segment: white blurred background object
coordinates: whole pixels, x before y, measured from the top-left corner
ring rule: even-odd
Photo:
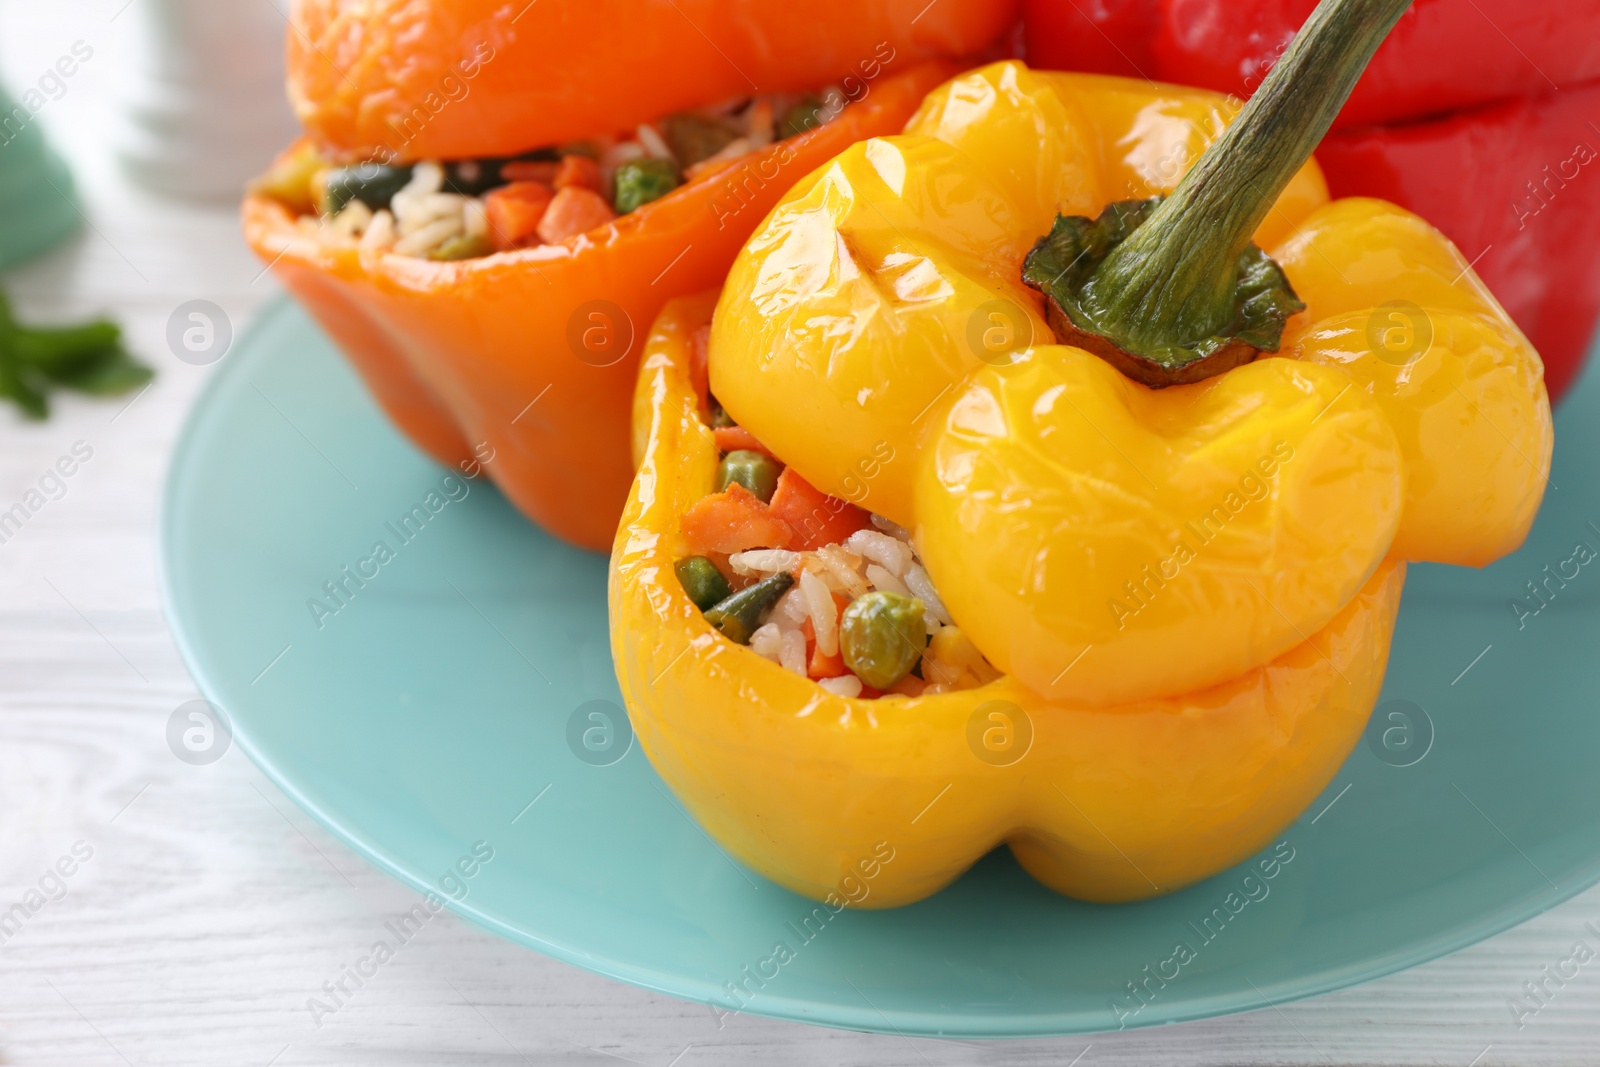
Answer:
[[[284,91],[284,41],[288,23],[274,0],[131,0],[117,18],[132,21],[128,77],[115,137],[118,158],[132,180],[156,192],[193,199],[236,200],[248,179],[261,172],[298,131]]]

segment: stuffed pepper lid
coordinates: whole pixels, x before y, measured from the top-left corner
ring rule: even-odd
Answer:
[[[1016,20],[1016,0],[815,0],[802,4],[751,0],[298,0],[288,34],[289,92],[300,119],[314,138],[340,156],[404,161],[500,156],[626,129],[666,113],[746,95],[808,90],[881,62],[973,53],[992,43]]]

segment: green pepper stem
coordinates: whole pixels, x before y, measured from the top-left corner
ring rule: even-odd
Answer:
[[[1371,58],[1412,0],[1322,0],[1243,111],[1145,222],[1106,257],[1082,289],[1081,304],[1102,335],[1129,352],[1153,353],[1168,345],[1190,343],[1225,330],[1236,315],[1234,295],[1240,255],[1284,188],[1318,146]]]

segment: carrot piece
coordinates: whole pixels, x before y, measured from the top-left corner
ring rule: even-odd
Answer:
[[[927,683],[922,679],[912,675],[907,675],[888,690],[889,693],[914,697],[920,696]]]
[[[549,185],[553,184],[561,166],[555,161],[514,161],[501,165],[501,177],[509,181],[538,181]]]
[[[502,251],[523,247],[531,243],[538,243],[538,228],[555,194],[547,185],[536,181],[517,181],[489,192],[484,201],[491,237],[496,248]]]
[[[851,534],[870,525],[870,518],[867,512],[841,499],[829,496],[814,488],[789,466],[780,475],[769,507],[772,514],[790,527],[796,536],[794,542],[787,547],[797,551],[813,551],[823,546],[843,541]]]
[[[813,624],[808,617],[802,624],[801,629],[806,639],[808,652],[808,661],[807,672],[810,679],[841,677],[850,672],[844,663],[841,651],[831,655],[821,654],[816,645]]]
[[[772,452],[763,445],[750,431],[738,426],[716,428],[713,432],[716,447],[723,452],[742,450],[757,451],[775,459]]]
[[[545,243],[558,243],[587,232],[615,219],[615,213],[600,195],[590,189],[569,185],[556,192],[538,226],[538,234]]]
[[[771,514],[766,504],[738,483],[732,483],[726,491],[704,497],[685,511],[681,521],[681,528],[691,554],[732,553],[758,548],[789,548],[795,536],[788,525]]]
[[[836,653],[830,656],[813,649],[808,665],[808,677],[815,679],[841,677],[849,673],[840,654]]]
[[[554,187],[559,190],[568,187],[582,187],[598,193],[602,188],[600,170],[595,160],[579,155],[565,155],[561,160],[553,180]]]
[[[850,672],[850,667],[845,666],[845,652],[837,651],[831,656],[824,656],[816,645],[816,627],[811,626],[811,619],[807,619],[800,626],[800,632],[805,633],[806,663],[806,678],[842,678]],[[850,604],[850,598],[834,594],[834,606],[842,611]]]

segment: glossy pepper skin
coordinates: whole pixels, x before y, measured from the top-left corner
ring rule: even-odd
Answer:
[[[724,289],[711,336],[710,387],[732,416],[818,489],[851,499],[915,531],[928,569],[952,615],[994,666],[1041,695],[1100,707],[1183,695],[1269,662],[1329,623],[1388,557],[1481,566],[1521,544],[1542,497],[1552,441],[1540,359],[1449,243],[1419,218],[1376,200],[1328,201],[1313,167],[1294,178],[1256,238],[1281,266],[1308,309],[1290,321],[1280,353],[1192,385],[1149,391],[1082,350],[1054,346],[1018,273],[1028,244],[1049,229],[1057,211],[1094,216],[1109,200],[1160,191],[1161,161],[1186,158],[1228,114],[1210,93],[1098,76],[1035,72],[1004,62],[964,74],[931,95],[904,135],[857,144],[791,190],[742,251]],[[882,442],[894,456],[865,473],[857,463]],[[1024,345],[985,349],[1011,328]]]
[[[710,834],[739,861],[791,890],[818,900],[834,895],[866,909],[900,906],[932,895],[998,844],[1007,843],[1030,874],[1056,891],[1091,901],[1125,901],[1169,892],[1232,865],[1260,849],[1325,787],[1358,739],[1380,687],[1405,567],[1385,561],[1326,626],[1276,659],[1223,684],[1186,695],[1103,708],[1047,699],[1007,677],[977,689],[926,697],[841,698],[716,634],[679,584],[672,566],[686,552],[678,516],[710,490],[718,455],[690,375],[692,335],[710,313],[714,294],[671,302],[657,321],[641,361],[634,430],[640,468],[613,551],[610,593],[614,659],[631,722],[653,766]],[[886,853],[862,898],[859,865]]]
[[[290,97],[305,128],[322,147],[357,160],[381,158],[403,161],[498,156],[624,130],[668,113],[750,94],[813,90],[843,76],[871,82],[873,63],[885,51],[898,54],[899,71],[921,59],[966,54],[997,38],[1016,19],[1017,1],[946,0],[924,11],[926,0],[828,0],[800,5],[746,0],[542,0],[535,4],[485,0],[297,0],[287,41]]]
[[[790,182],[861,138],[900,129],[927,91],[953,71],[941,61],[913,65],[895,58],[859,101],[844,108],[833,121],[688,183],[597,230],[565,242],[456,262],[436,262],[391,254],[375,257],[325,247],[298,234],[290,210],[262,194],[248,197],[243,208],[245,234],[253,248],[344,350],[391,419],[420,447],[446,465],[478,461],[519,509],[559,538],[601,552],[610,544],[632,474],[627,448],[629,403],[644,332],[666,298],[719,283],[742,242]]]
[[[1337,121],[1338,126],[1412,119],[1600,78],[1600,0],[1564,0],[1555,4],[1520,0],[1415,0],[1373,59]],[[1158,79],[1249,97],[1317,4],[1313,0],[1024,0],[1025,40],[1029,64],[1039,69],[1062,69]]]
[[[1575,379],[1592,342],[1600,312],[1600,181],[1592,180],[1600,165],[1600,134],[1591,123],[1600,115],[1600,81],[1436,118],[1390,126],[1361,126],[1333,131],[1316,153],[1335,196],[1371,196],[1391,201],[1426,218],[1474,261],[1474,269],[1543,356],[1551,399],[1558,400]]]

